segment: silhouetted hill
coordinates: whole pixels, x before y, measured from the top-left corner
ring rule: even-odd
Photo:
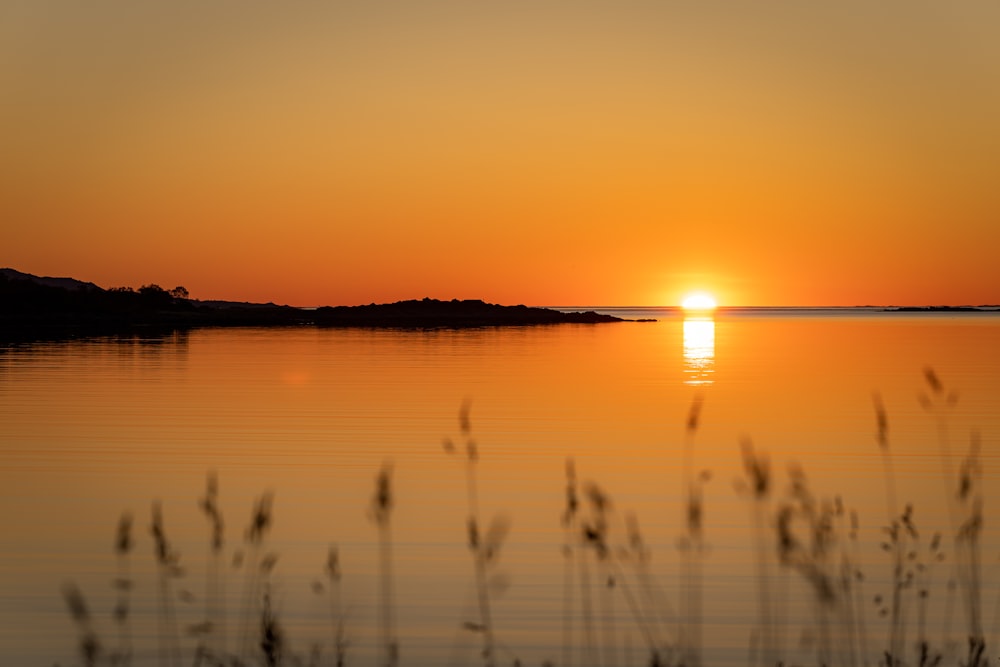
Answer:
[[[481,300],[458,300],[444,301],[426,298],[422,300],[410,300],[387,304],[376,304],[357,306],[322,307],[315,311],[315,324],[323,326],[394,327],[404,328],[510,326],[569,323],[595,323],[623,321],[619,318],[590,311],[586,312],[567,313],[539,307],[515,306],[504,306],[486,303]]]
[[[592,312],[568,313],[542,308],[488,304],[480,300],[444,301],[430,299],[403,301],[395,303],[301,309],[288,306],[222,301],[198,301],[187,298],[187,291],[180,287],[168,291],[154,284],[133,288],[103,289],[93,284],[67,278],[43,278],[4,268],[0,273],[0,340],[11,341],[144,330],[165,330],[212,326],[293,326],[312,325],[326,327],[458,328],[499,326],[521,326],[566,323],[597,323],[622,321],[618,318]]]
[[[93,283],[80,281],[72,278],[65,278],[43,277],[21,272],[10,268],[0,268],[0,276],[6,277],[10,280],[26,280],[41,285],[65,289],[73,291],[90,290],[102,290],[98,286]]]
[[[993,307],[985,306],[901,306],[897,307],[891,307],[884,309],[888,312],[980,312],[993,310]]]

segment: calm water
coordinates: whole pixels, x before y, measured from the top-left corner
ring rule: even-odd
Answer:
[[[402,666],[475,665],[481,635],[461,626],[479,621],[473,564],[467,544],[465,454],[446,454],[443,438],[464,445],[458,414],[469,399],[482,524],[497,516],[510,523],[497,559],[488,567],[499,664],[565,664],[564,642],[573,665],[645,665],[648,633],[671,645],[700,642],[707,665],[744,665],[770,626],[784,660],[814,665],[824,646],[865,646],[871,660],[885,648],[890,624],[880,613],[891,593],[891,554],[884,551],[888,483],[876,433],[873,390],[884,402],[899,511],[911,501],[920,542],[910,541],[918,581],[904,592],[908,646],[919,634],[916,588],[929,590],[926,631],[935,645],[964,640],[969,624],[961,596],[946,584],[958,573],[951,534],[969,506],[948,503],[975,431],[979,434],[985,525],[979,545],[982,624],[989,642],[995,641],[998,570],[997,492],[1000,415],[1000,315],[879,314],[862,311],[721,312],[712,320],[684,320],[678,313],[632,309],[625,315],[662,318],[654,323],[422,332],[300,329],[201,330],[160,338],[98,339],[0,349],[0,512],[0,644],[5,664],[77,664],[77,632],[59,592],[64,582],[75,581],[86,597],[104,646],[117,647],[114,534],[121,513],[135,516],[130,624],[136,664],[157,664],[159,588],[149,530],[151,501],[161,501],[166,532],[185,572],[170,588],[180,632],[205,618],[210,525],[198,507],[208,470],[217,471],[226,539],[221,581],[226,608],[223,641],[235,652],[243,615],[246,567],[234,567],[255,498],[274,492],[274,522],[261,551],[279,556],[267,585],[290,649],[305,660],[319,644],[322,664],[332,664],[331,589],[324,570],[329,545],[338,544],[343,574],[339,592],[350,665],[374,665],[378,660],[379,534],[370,512],[377,471],[391,462],[394,502],[391,518],[393,597]],[[809,563],[832,577],[846,560],[865,577],[824,607],[801,572],[777,566],[775,512],[788,496],[790,464],[804,469],[818,509],[838,496],[846,511],[831,522],[835,543]],[[564,557],[565,466],[571,457],[581,483],[594,482],[611,498],[606,534],[612,557],[599,563],[590,548]],[[703,536],[696,557],[684,556],[685,442],[702,482]],[[770,458],[773,480],[757,525],[740,453],[744,437]],[[625,517],[635,514],[650,558],[644,567],[630,554]],[[945,561],[920,571],[935,531],[942,531]],[[696,395],[703,399],[699,429],[688,439],[684,424]],[[946,389],[934,395],[923,378],[925,367],[934,367]],[[196,638],[183,635],[183,665],[191,664]],[[771,603],[763,613],[757,596],[763,573]],[[857,541],[849,540],[851,510],[858,514]],[[917,398],[922,391],[936,403],[928,412]],[[588,641],[585,606],[588,600],[594,630]],[[806,542],[806,521],[799,518],[794,528]],[[580,521],[593,513],[583,500]]]

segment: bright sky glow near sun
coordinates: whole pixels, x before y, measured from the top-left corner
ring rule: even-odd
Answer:
[[[693,289],[706,289],[727,305],[979,304],[1000,302],[1000,122],[1000,2],[948,3],[905,0],[825,2],[393,2],[280,4],[252,2],[14,2],[0,7],[0,264],[31,273],[75,277],[102,285],[185,285],[193,296],[311,305],[380,302],[411,298],[480,298],[497,303],[675,305]]]
[[[711,311],[717,308],[717,302],[715,298],[709,294],[701,292],[696,292],[685,297],[681,303],[682,308],[688,311]]]

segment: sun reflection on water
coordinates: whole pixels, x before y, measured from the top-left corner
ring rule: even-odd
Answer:
[[[684,371],[686,375],[685,383],[692,385],[705,385],[713,383],[715,348],[715,321],[710,317],[690,317],[683,320],[683,341]]]

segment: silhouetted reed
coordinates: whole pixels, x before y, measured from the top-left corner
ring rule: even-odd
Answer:
[[[650,664],[659,664],[662,657],[667,657],[671,653],[670,641],[662,637],[660,625],[676,621],[664,617],[664,608],[669,615],[669,604],[662,596],[662,592],[654,582],[648,568],[650,557],[650,551],[643,540],[636,515],[630,512],[624,517],[627,536],[627,547],[618,551],[618,559],[631,565],[637,584],[633,587],[630,583],[625,569],[612,560],[616,585],[621,592],[628,608],[644,641],[649,658]],[[632,589],[637,589],[638,595]]]
[[[470,415],[471,401],[465,400],[459,410],[459,426],[465,449],[464,466],[466,485],[467,519],[467,532],[468,544],[473,561],[476,592],[480,618],[477,623],[465,623],[464,628],[482,634],[482,646],[481,655],[485,667],[493,667],[496,661],[495,650],[496,646],[492,615],[490,572],[495,564],[510,522],[504,517],[494,517],[486,534],[481,534],[481,524],[477,468],[479,459],[478,445],[472,436]],[[457,446],[449,439],[445,439],[443,445],[448,454],[458,454]]]
[[[958,403],[958,391],[947,389],[934,370],[929,367],[923,372],[929,393],[922,392],[917,396],[923,408],[931,414],[936,424],[942,469],[944,473],[945,493],[954,544],[953,573],[963,604],[967,626],[968,647],[967,666],[978,667],[985,652],[985,639],[981,611],[981,575],[979,538],[983,521],[978,435],[972,434],[969,453],[962,463],[959,472],[955,473],[952,459],[949,414]],[[957,488],[951,486],[957,482]]]
[[[628,539],[628,549],[624,552],[635,573],[639,595],[637,609],[634,614],[641,631],[648,643],[651,664],[669,659],[677,643],[677,619],[667,595],[656,581],[649,568],[651,551],[645,544],[640,531],[638,520],[634,513],[627,513],[626,518],[626,528]],[[622,587],[623,593],[629,590],[626,583]],[[620,575],[622,581],[627,582],[627,577]]]
[[[244,541],[247,548],[243,563],[245,578],[243,602],[240,616],[241,626],[239,635],[238,653],[243,660],[250,660],[255,653],[254,641],[256,622],[261,616],[263,600],[263,575],[269,573],[273,563],[269,563],[269,556],[262,555],[266,537],[271,527],[273,518],[272,509],[274,494],[267,492],[256,500],[252,511],[250,523],[245,532]]]
[[[694,442],[699,427],[703,398],[699,395],[692,401],[686,422],[683,448],[682,483],[684,498],[683,524],[686,530],[679,543],[681,558],[681,660],[686,667],[700,667],[702,660],[702,566],[701,559],[705,550],[703,535],[703,484],[710,476],[706,470],[696,476],[694,469]]]
[[[575,467],[570,464],[567,468],[567,507],[562,516],[563,527],[576,523],[577,529],[568,535],[564,553],[575,554],[574,561],[578,569],[580,592],[579,599],[582,628],[580,664],[585,665],[614,666],[624,657],[626,665],[633,664],[632,631],[636,630],[641,636],[650,665],[673,664],[676,645],[664,637],[663,626],[677,623],[668,601],[648,570],[649,550],[644,543],[635,516],[629,512],[624,518],[626,542],[620,545],[613,542],[612,525],[618,523],[610,495],[593,481],[583,483],[582,503],[578,500]],[[563,606],[563,660],[571,660],[574,646],[569,641],[572,620],[576,615],[573,591],[573,577],[567,574],[564,583]],[[620,596],[634,625],[621,627],[617,624],[616,599]]]
[[[198,506],[209,522],[210,530],[209,546],[206,567],[204,623],[204,631],[199,648],[211,655],[222,654],[226,649],[225,626],[225,580],[221,575],[224,541],[224,523],[218,504],[218,480],[215,472],[209,472],[206,478],[205,496],[199,500]]]
[[[392,482],[392,466],[386,462],[382,467],[376,477],[376,486],[370,509],[370,516],[379,529],[379,562],[380,580],[379,613],[380,643],[382,651],[382,664],[386,667],[397,667],[399,659],[399,648],[395,632],[395,619],[393,589],[392,560],[391,516],[393,507]]]
[[[898,508],[895,473],[889,443],[889,427],[888,418],[880,394],[876,392],[873,396],[873,402],[876,418],[876,439],[882,458],[888,522],[884,530],[889,540],[882,547],[892,555],[892,585],[891,602],[889,607],[890,621],[886,655],[886,661],[890,667],[903,660],[906,624],[902,599],[906,585],[903,575],[904,565],[904,556],[909,550],[909,540],[912,535],[912,530],[902,530],[913,527],[908,522],[910,507],[904,515],[899,514]]]
[[[330,610],[333,645],[336,667],[344,667],[346,660],[347,641],[345,635],[345,627],[343,613],[341,607],[341,580],[342,576],[338,549],[336,545],[331,545],[328,552],[325,569],[329,581],[330,597]]]
[[[121,517],[117,527],[114,548],[116,556],[118,573],[113,585],[117,591],[117,600],[113,615],[119,631],[119,646],[111,658],[111,664],[127,667],[131,664],[132,650],[130,615],[130,595],[133,585],[129,557],[133,547],[132,530],[132,515],[126,511]]]
[[[165,532],[161,506],[158,500],[152,503],[152,517],[150,529],[153,540],[158,571],[159,587],[159,650],[160,664],[179,667],[181,660],[181,650],[173,601],[173,593],[172,580],[184,574],[179,564],[180,556],[170,545]]]
[[[573,667],[574,621],[575,612],[574,597],[577,556],[577,542],[578,526],[577,517],[579,506],[575,465],[573,459],[567,459],[565,465],[565,474],[566,478],[565,497],[566,504],[561,519],[564,534],[562,550],[564,559],[562,638],[561,654],[563,667]]]
[[[281,664],[285,646],[284,637],[276,616],[272,610],[270,593],[266,590],[263,596],[263,602],[260,619],[259,647],[266,667],[277,667]]]
[[[761,646],[757,663],[764,666],[777,665],[779,652],[773,594],[771,589],[770,546],[766,531],[766,525],[771,487],[771,474],[769,461],[766,456],[756,454],[749,438],[745,438],[741,444],[744,471],[746,475],[745,490],[750,499],[750,503],[758,587],[758,610],[759,634]]]
[[[612,589],[614,585],[614,577],[610,566],[609,515],[611,508],[611,498],[595,483],[589,482],[584,485],[584,495],[589,512],[586,519],[582,524],[582,535],[584,544],[592,555],[596,566],[599,591],[601,627],[600,649],[597,655],[601,658],[598,663],[610,667],[614,667],[616,660],[616,638],[615,633]],[[583,552],[585,564],[588,550]]]
[[[78,649],[82,664],[86,667],[96,667],[103,653],[101,643],[93,626],[92,619],[87,605],[82,593],[74,583],[65,583],[62,590],[63,596],[73,620],[77,626],[79,634]]]
[[[585,667],[599,666],[601,654],[594,625],[594,617],[592,595],[592,587],[587,555],[587,548],[593,540],[593,529],[585,523],[580,523],[578,537],[580,544],[578,565],[579,571],[580,596],[585,650],[581,664]]]

